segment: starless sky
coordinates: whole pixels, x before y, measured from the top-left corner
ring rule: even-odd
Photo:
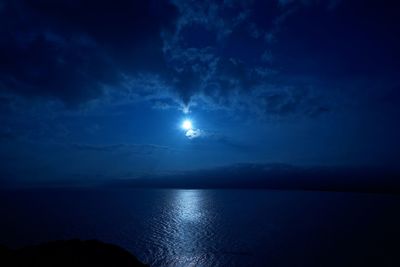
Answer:
[[[111,1],[87,0],[0,0],[0,183],[51,180],[107,179],[135,177],[139,175],[211,168],[239,163],[282,163],[294,165],[396,167],[400,157],[400,21],[398,1],[346,0],[260,0],[190,1],[186,0],[152,1],[115,0]],[[182,129],[181,124],[186,118],[191,120],[193,129]]]

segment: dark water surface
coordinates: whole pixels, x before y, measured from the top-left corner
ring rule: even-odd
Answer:
[[[238,190],[190,190],[168,189],[67,189],[4,191],[0,193],[0,244],[16,247],[57,239],[97,239],[119,245],[129,250],[141,260],[154,266],[400,266],[400,197],[387,195],[294,191]]]

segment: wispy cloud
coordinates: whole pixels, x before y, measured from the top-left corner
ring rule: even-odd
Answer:
[[[105,145],[83,144],[71,144],[71,148],[82,151],[97,152],[104,152],[108,153],[121,152],[128,152],[133,154],[146,155],[152,155],[160,152],[169,153],[175,151],[169,147],[151,144],[113,144]]]

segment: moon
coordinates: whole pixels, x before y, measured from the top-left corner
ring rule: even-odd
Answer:
[[[188,119],[187,119],[182,122],[182,126],[181,127],[185,130],[191,130],[193,126],[192,127],[192,122]]]

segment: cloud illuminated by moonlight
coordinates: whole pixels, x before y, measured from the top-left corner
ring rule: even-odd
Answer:
[[[194,139],[199,137],[201,136],[203,132],[199,129],[190,129],[188,130],[187,130],[185,135],[190,139]]]

